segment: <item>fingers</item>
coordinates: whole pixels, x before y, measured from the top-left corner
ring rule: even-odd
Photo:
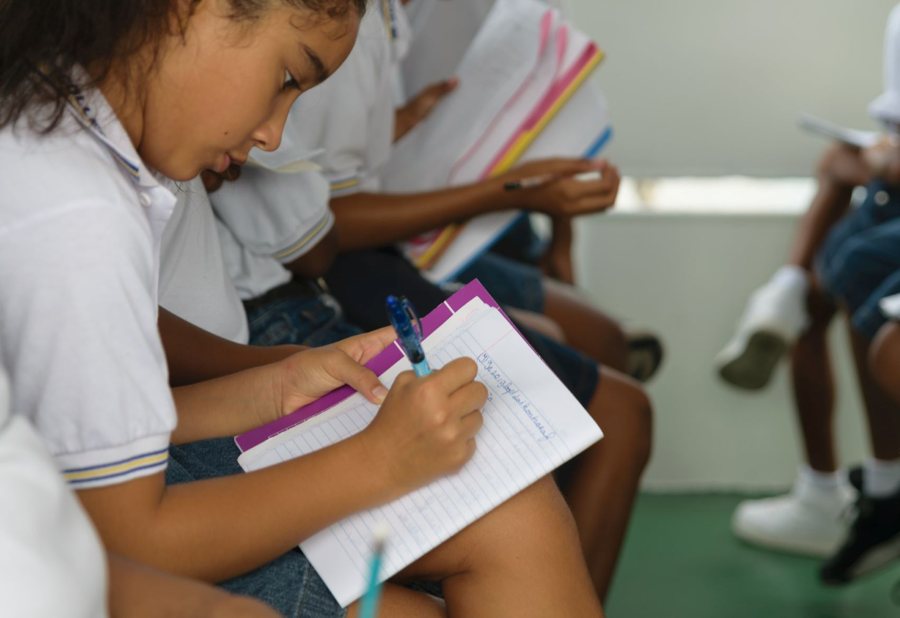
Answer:
[[[342,351],[360,364],[365,364],[388,346],[394,341],[396,334],[392,327],[388,326],[377,330],[347,338],[332,345]]]
[[[560,177],[570,176],[585,172],[599,170],[605,174],[606,169],[608,164],[604,161],[594,161],[586,159],[574,158],[564,158],[560,157],[537,160],[523,165],[516,169],[517,172],[522,172],[528,175],[534,175],[543,174]]]
[[[474,360],[463,357],[454,360],[447,364],[439,370],[434,372],[424,379],[434,382],[437,389],[449,394],[453,393],[468,384],[473,382],[477,374],[477,366]]]
[[[355,361],[351,357],[339,350],[334,350],[327,356],[326,364],[328,373],[341,383],[345,383],[363,395],[369,401],[376,404],[381,404],[387,395],[388,391],[371,370]]]
[[[467,416],[482,409],[486,401],[488,393],[487,389],[484,384],[477,382],[471,382],[454,392],[450,397],[450,403],[453,409],[460,410],[463,417]]]

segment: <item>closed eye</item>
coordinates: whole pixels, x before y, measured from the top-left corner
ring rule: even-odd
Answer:
[[[290,72],[286,70],[285,72],[285,76],[282,88],[284,90],[291,90],[291,89],[300,91],[302,89],[298,81],[292,76]]]

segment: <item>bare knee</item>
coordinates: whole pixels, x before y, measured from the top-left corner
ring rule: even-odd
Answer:
[[[589,410],[602,429],[615,441],[632,453],[635,463],[643,470],[651,457],[653,437],[653,404],[648,394],[640,384],[631,378],[609,369],[602,369],[600,386],[591,402]]]

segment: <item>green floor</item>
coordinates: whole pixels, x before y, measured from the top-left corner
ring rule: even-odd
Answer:
[[[646,494],[639,498],[614,585],[605,609],[611,618],[761,618],[900,618],[900,607],[891,600],[892,587],[900,580],[900,564],[852,585],[839,589],[823,588],[816,579],[816,560],[758,550],[738,542],[729,531],[730,516],[742,496],[713,494],[661,495]]]

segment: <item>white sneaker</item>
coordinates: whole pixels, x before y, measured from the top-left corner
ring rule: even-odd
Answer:
[[[735,334],[715,360],[715,365],[720,376],[727,382],[737,387],[750,390],[760,389],[768,383],[778,362],[806,328],[808,324],[804,290],[782,284],[773,279],[754,292],[750,298]]]
[[[854,492],[843,480],[834,491],[825,492],[798,479],[791,493],[771,498],[745,501],[739,504],[732,518],[732,530],[737,537],[749,543],[788,552],[819,557],[829,557],[840,547],[846,535],[849,524],[846,514],[855,497]]]

